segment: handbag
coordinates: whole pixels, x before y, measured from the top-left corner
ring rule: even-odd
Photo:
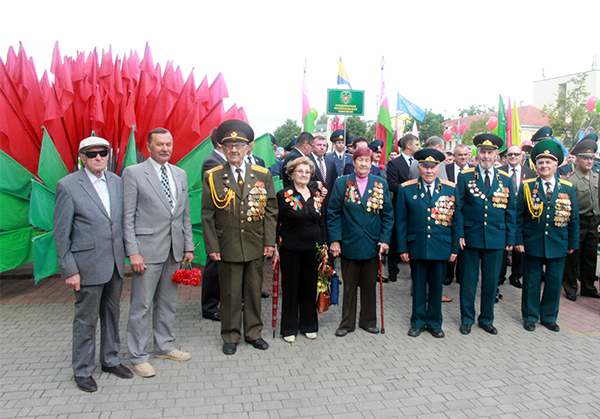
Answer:
[[[330,303],[330,295],[329,291],[322,291],[318,293],[317,300],[317,309],[318,313],[322,313],[328,310]]]

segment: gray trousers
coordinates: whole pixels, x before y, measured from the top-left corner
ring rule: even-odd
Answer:
[[[81,286],[79,291],[74,291],[76,301],[74,307],[72,365],[75,377],[91,377],[95,368],[96,328],[100,316],[100,361],[103,366],[112,367],[121,364],[118,355],[120,347],[119,327],[120,311],[120,300],[123,283],[115,268],[112,279],[105,284],[89,286]]]
[[[175,339],[174,326],[177,298],[178,285],[172,282],[172,277],[175,271],[180,267],[180,263],[174,260],[171,252],[166,262],[154,264],[146,263],[147,267],[143,274],[132,273],[132,279],[129,318],[127,328],[127,346],[131,363],[137,365],[149,361],[149,356],[146,350],[149,338],[149,324],[150,310],[152,307],[152,319],[154,338],[154,354],[166,354],[175,349],[174,343]]]

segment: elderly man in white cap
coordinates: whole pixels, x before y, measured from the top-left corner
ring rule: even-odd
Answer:
[[[111,373],[121,378],[133,378],[133,373],[121,363],[118,354],[120,348],[119,327],[120,308],[119,304],[123,282],[125,255],[122,228],[123,202],[123,183],[120,177],[105,170],[111,145],[106,140],[98,137],[90,137],[80,142],[79,154],[84,167],[78,171],[64,177],[57,183],[54,218],[54,235],[58,257],[60,272],[68,287],[73,288],[76,300],[73,327],[72,365],[78,389],[87,392],[97,391],[97,385],[92,375],[95,368],[96,328],[99,316],[101,321],[100,340],[100,360],[102,371]]]

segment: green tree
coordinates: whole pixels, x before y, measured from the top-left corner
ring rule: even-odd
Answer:
[[[321,114],[318,118],[315,123],[315,125],[323,124],[327,124],[329,120],[328,115],[326,114]]]
[[[480,104],[482,105],[472,105],[468,108],[464,109],[459,109],[459,115],[462,119],[463,118],[467,116],[473,116],[482,114],[490,112],[495,112],[495,108],[486,106],[487,105]]]
[[[587,75],[586,73],[581,73],[576,75],[567,82],[566,92],[560,89],[557,91],[555,104],[549,105],[543,105],[542,112],[548,116],[550,121],[550,125],[553,130],[553,135],[558,138],[562,138],[563,145],[568,148],[572,147],[576,142],[578,138],[578,133],[580,129],[584,129],[590,126],[596,131],[600,128],[600,122],[596,116],[596,112],[588,112],[586,106],[586,99],[590,95],[585,86]]]
[[[427,113],[422,122],[418,122],[411,118],[407,124],[404,130],[405,133],[412,131],[413,124],[417,123],[418,130],[421,143],[422,143],[426,140],[432,136],[438,136],[443,138],[444,125],[442,123],[447,119],[441,114],[434,114],[431,110],[427,110],[426,109]]]
[[[348,135],[353,136],[365,136],[367,132],[367,123],[358,116],[352,116],[346,119],[346,128]]]
[[[287,119],[284,124],[276,128],[273,134],[275,138],[277,146],[285,147],[293,138],[301,133],[301,127],[297,125],[297,120]]]
[[[368,124],[366,135],[367,140],[370,142],[374,140],[376,136],[376,130],[377,124],[376,122],[372,122]]]
[[[466,145],[473,145],[473,139],[476,135],[480,133],[489,132],[487,125],[487,120],[488,122],[489,117],[484,117],[472,122],[467,130],[463,135],[462,139],[462,143]]]

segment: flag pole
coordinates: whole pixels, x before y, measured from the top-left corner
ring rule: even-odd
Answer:
[[[305,57],[304,67],[303,72],[303,96],[304,94],[305,85],[307,62],[307,58]],[[303,127],[302,131],[305,131],[306,129],[305,122],[306,124],[305,119],[303,113],[304,112],[302,108],[301,113],[302,127]],[[304,104],[302,107],[303,108]]]

